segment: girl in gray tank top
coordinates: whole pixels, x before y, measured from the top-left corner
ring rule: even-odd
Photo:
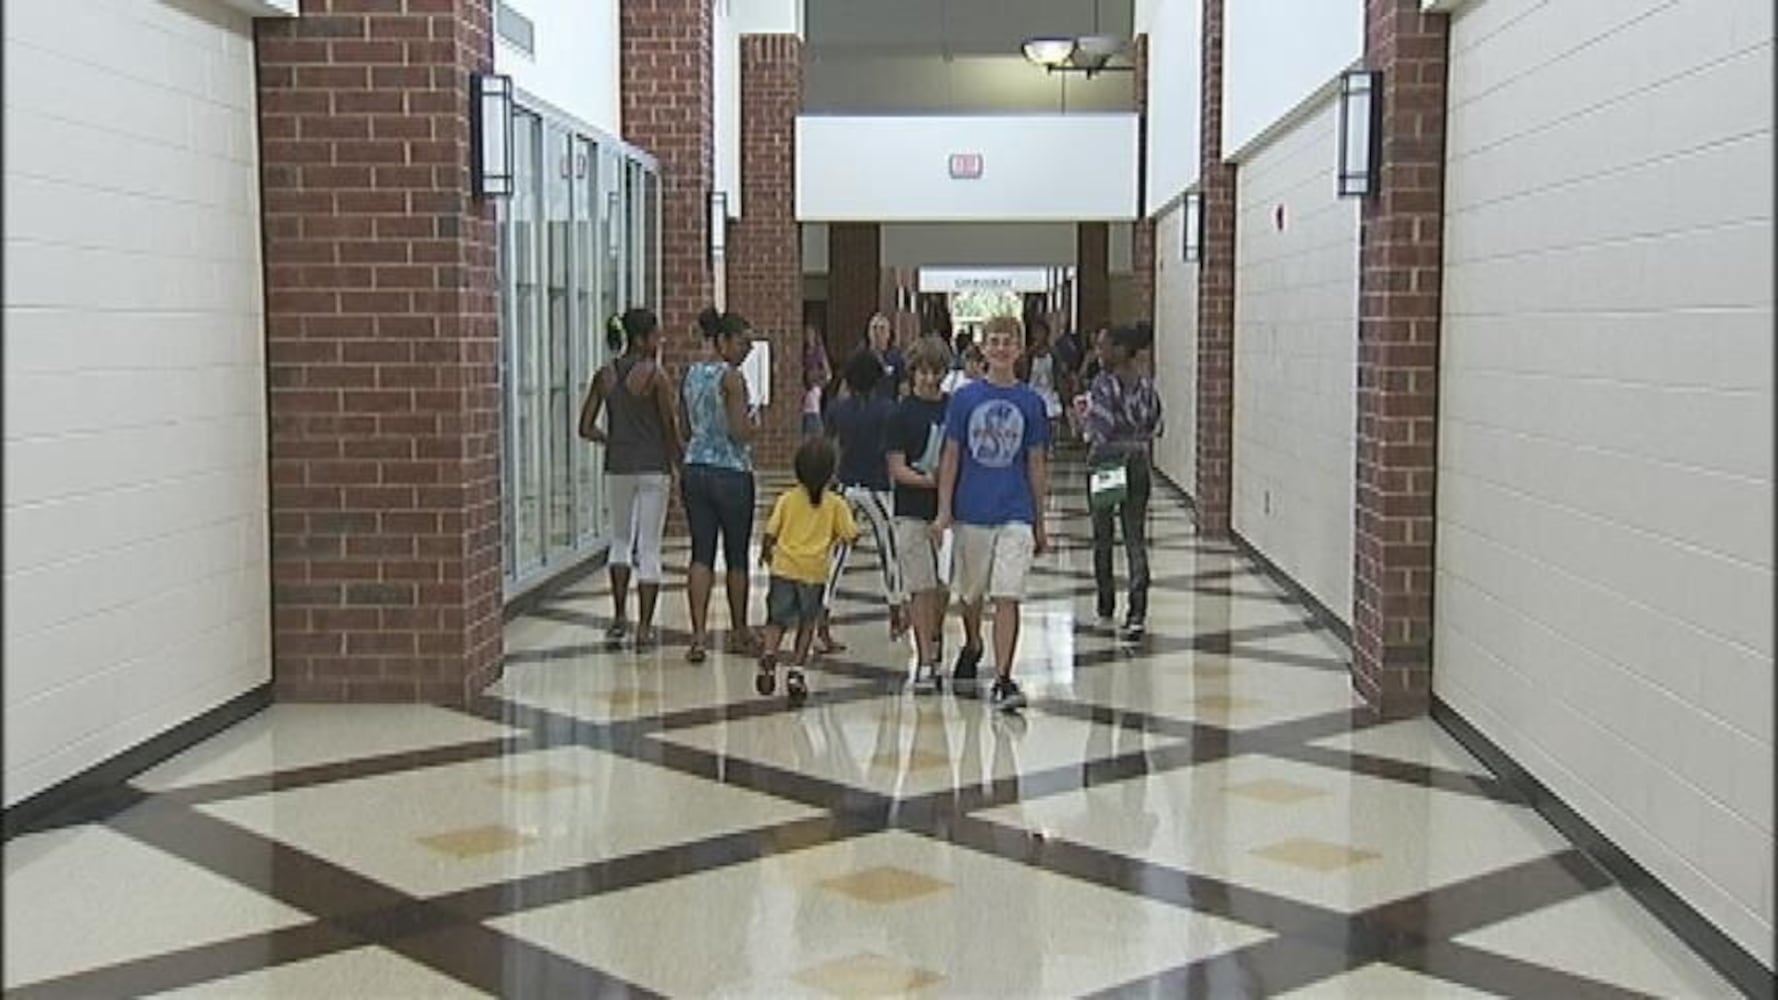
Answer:
[[[606,333],[610,348],[625,352],[601,369],[594,379],[581,413],[580,434],[587,440],[604,446],[604,465],[609,489],[611,522],[608,562],[614,606],[613,620],[605,635],[612,645],[621,644],[628,635],[627,596],[633,564],[638,586],[639,612],[634,644],[641,650],[654,644],[653,620],[662,578],[661,545],[671,478],[682,457],[672,383],[656,361],[660,325],[653,311],[637,308],[613,318]],[[609,411],[603,429],[598,425],[601,409]]]

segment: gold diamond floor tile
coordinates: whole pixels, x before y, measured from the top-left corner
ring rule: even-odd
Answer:
[[[1227,786],[1228,793],[1259,801],[1282,805],[1288,805],[1331,794],[1323,788],[1277,779],[1259,779]]]
[[[1381,853],[1313,838],[1293,838],[1255,849],[1250,853],[1279,863],[1324,874],[1339,871],[1361,863],[1382,858]]]
[[[537,838],[504,825],[484,825],[436,833],[416,838],[419,843],[435,851],[461,860],[508,852],[536,842]]]
[[[941,975],[899,960],[872,953],[861,953],[830,961],[798,973],[794,978],[797,982],[832,996],[844,998],[866,998],[911,996],[944,980]]]
[[[845,875],[827,879],[819,883],[822,888],[862,902],[880,905],[903,902],[947,891],[953,888],[952,883],[894,866],[876,866]]]

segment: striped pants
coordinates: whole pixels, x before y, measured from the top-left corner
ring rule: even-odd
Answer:
[[[899,559],[897,555],[892,513],[891,492],[874,490],[863,486],[852,485],[842,487],[842,493],[862,531],[869,531],[881,565],[882,582],[889,605],[896,606],[906,603]],[[836,590],[845,571],[853,545],[836,546],[823,604],[831,609]]]

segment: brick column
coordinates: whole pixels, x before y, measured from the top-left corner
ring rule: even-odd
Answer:
[[[1077,295],[1079,324],[1082,330],[1091,333],[1110,322],[1109,252],[1109,225],[1103,222],[1082,222],[1077,225]]]
[[[278,699],[464,703],[499,675],[502,645],[498,460],[499,421],[496,247],[492,205],[470,197],[470,74],[491,65],[491,19],[487,0],[439,0],[371,15],[351,0],[303,0],[301,18],[256,20],[264,232],[273,596],[273,678]]]
[[[1198,531],[1208,537],[1224,537],[1231,528],[1235,263],[1236,167],[1223,162],[1222,115],[1224,0],[1203,0],[1202,34],[1200,191],[1203,199],[1204,247],[1199,267],[1196,396],[1196,442],[1194,498]]]
[[[1135,294],[1137,320],[1152,324],[1155,318],[1154,303],[1155,258],[1155,223],[1149,214],[1151,207],[1147,203],[1147,158],[1149,121],[1147,111],[1148,67],[1148,34],[1139,34],[1132,42],[1134,100],[1139,128],[1138,163],[1138,216],[1133,226],[1132,247],[1133,290]]]
[[[1438,360],[1441,306],[1444,148],[1448,38],[1446,14],[1422,14],[1418,0],[1369,0],[1366,9],[1366,66],[1382,71],[1382,150],[1378,194],[1364,203],[1361,216],[1354,607],[1353,611],[1354,685],[1372,708],[1390,717],[1425,712],[1430,695],[1434,562]]]
[[[765,468],[788,468],[799,437],[802,388],[802,272],[800,231],[795,215],[795,121],[802,104],[802,38],[792,34],[747,34],[740,39],[742,217],[731,225],[726,258],[729,306],[748,318],[772,344],[772,399],[762,416],[762,434],[756,446],[756,462]]]
[[[840,366],[865,341],[867,324],[872,314],[881,309],[881,263],[880,228],[877,223],[837,222],[829,225],[828,348],[835,365]]]
[[[662,177],[662,297],[663,359],[675,376],[703,348],[696,327],[696,315],[713,301],[712,267],[708,255],[708,207],[714,168],[711,0],[622,0],[620,10],[622,110],[624,138],[658,157]]]

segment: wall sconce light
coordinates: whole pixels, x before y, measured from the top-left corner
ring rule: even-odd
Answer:
[[[516,188],[513,129],[513,85],[510,76],[492,74],[472,74],[471,79],[471,110],[474,157],[472,165],[472,191],[478,197],[510,197]]]
[[[708,205],[708,220],[709,234],[708,253],[711,263],[725,254],[728,217],[728,201],[726,191],[712,191],[709,196]]]
[[[1187,262],[1196,262],[1202,260],[1204,233],[1203,194],[1199,191],[1193,190],[1185,193],[1182,205],[1182,259]]]
[[[1350,70],[1341,75],[1339,93],[1339,133],[1337,194],[1341,197],[1367,197],[1376,194],[1381,156],[1381,72],[1374,70]]]

